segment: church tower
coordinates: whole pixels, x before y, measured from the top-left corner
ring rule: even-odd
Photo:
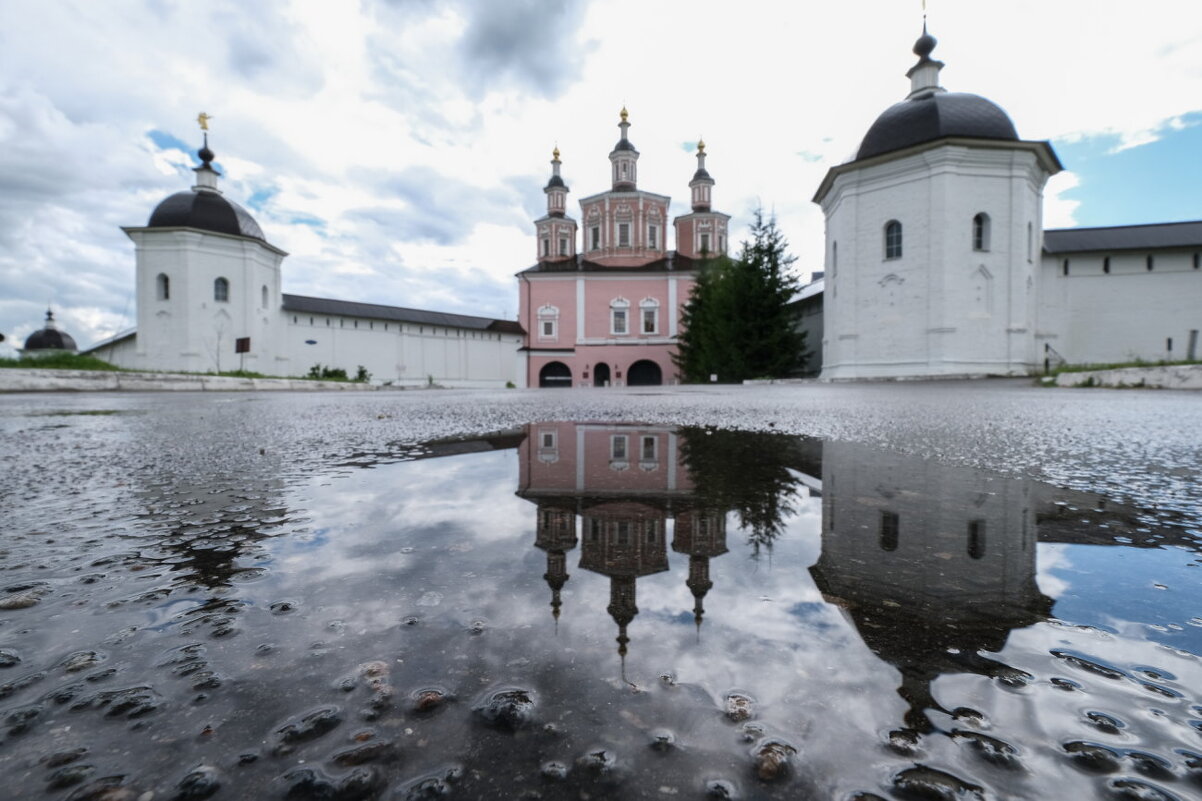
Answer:
[[[943,63],[930,57],[936,44],[925,27],[913,49],[919,61],[906,73],[912,83],[907,98],[885,110],[868,130],[854,160],[829,170],[814,198],[826,216],[823,364],[823,379],[1029,374],[1036,368],[1035,321],[1038,269],[1042,237],[1042,190],[1048,178],[1062,168],[1048,141],[1022,141],[1004,110],[981,96],[946,91],[938,82]]]
[[[219,171],[212,165],[216,155],[209,149],[206,132],[193,188],[170,195],[154,209],[146,226],[122,228],[136,246],[137,333],[135,358],[129,367],[202,372],[244,369],[274,375],[287,370],[276,362],[280,352],[275,334],[281,306],[281,263],[287,253],[268,243],[257,222],[245,209],[224,197],[218,186]],[[241,356],[236,352],[239,340],[249,348]]]
[[[538,250],[537,256],[540,261],[550,261],[574,259],[576,254],[576,221],[566,215],[566,196],[569,190],[560,173],[561,165],[559,148],[555,146],[552,162],[552,174],[544,190],[547,200],[547,214],[536,222]]]
[[[692,213],[678,216],[675,221],[677,252],[683,256],[694,259],[725,255],[727,248],[727,231],[729,216],[712,210],[712,189],[715,182],[705,167],[706,153],[704,140],[699,140],[697,144],[697,169],[690,183]]]

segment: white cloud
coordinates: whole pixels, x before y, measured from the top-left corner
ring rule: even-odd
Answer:
[[[919,22],[915,8],[884,0],[840,4],[694,3],[687,7],[622,0],[591,2],[373,1],[335,7],[318,0],[278,0],[253,5],[217,0],[200,5],[116,0],[106,4],[23,3],[9,11],[0,39],[0,276],[0,329],[11,334],[38,326],[47,300],[82,345],[115,331],[129,315],[133,249],[118,226],[141,224],[161,197],[190,185],[190,154],[154,146],[146,135],[154,129],[198,146],[193,120],[200,109],[215,115],[211,142],[227,175],[221,184],[228,197],[254,210],[269,239],[292,253],[284,267],[285,291],[485,314],[514,313],[517,289],[511,275],[532,261],[532,217],[541,213],[550,149],[558,142],[573,200],[605,189],[619,106],[631,109],[631,137],[641,151],[640,186],[674,196],[672,214],[685,212],[694,159],[680,144],[705,135],[717,207],[735,215],[732,241],[740,240],[756,203],[775,210],[803,274],[821,268],[823,217],[809,199],[827,169],[851,156],[875,115],[904,96]],[[1171,0],[1134,10],[1117,0],[984,0],[930,7],[945,87],[989,96],[1009,112],[1024,139],[1115,136],[1118,149],[1153,141],[1202,105],[1202,22],[1187,0]],[[1047,226],[1071,225],[1077,202],[1061,197],[1076,178],[1068,173],[1049,184]]]

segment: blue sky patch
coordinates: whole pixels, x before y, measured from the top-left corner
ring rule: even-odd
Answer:
[[[1194,190],[1202,181],[1202,113],[1194,112],[1183,116],[1184,129],[1163,128],[1157,141],[1113,153],[1120,140],[1117,135],[1092,136],[1073,142],[1055,142],[1054,146],[1064,166],[1080,177],[1079,185],[1063,193],[1062,197],[1081,202],[1075,214],[1077,225],[1086,227],[1165,222],[1202,219],[1202,195]]]

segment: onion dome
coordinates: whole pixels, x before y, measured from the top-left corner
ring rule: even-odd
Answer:
[[[713,179],[705,168],[704,162],[705,160],[705,150],[706,146],[703,138],[699,138],[697,145],[698,170],[696,170],[692,179],[693,181],[702,180],[712,181]]]
[[[159,203],[152,213],[147,224],[148,228],[163,228],[186,227],[266,241],[265,236],[255,219],[241,206],[225,198],[217,188],[216,180],[221,174],[211,165],[216,155],[209,149],[206,134],[204,144],[197,154],[203,163],[194,170],[197,174],[197,185],[191,189],[175,193]]]
[[[949,93],[939,85],[938,78],[943,63],[930,57],[938,41],[928,33],[924,22],[922,33],[912,50],[920,59],[907,73],[912,82],[912,91],[906,99],[885,110],[870,127],[857,152],[857,159],[864,159],[947,137],[961,137],[1007,141],[1017,141],[1019,137],[1011,120],[1002,109],[987,99],[970,93]]]
[[[621,135],[620,139],[614,148],[614,151],[633,151],[637,152],[635,147],[631,141],[627,138],[627,132],[630,125],[628,121],[629,113],[624,106],[620,112],[620,121],[619,126],[621,130]]]
[[[75,352],[77,347],[73,337],[57,328],[54,320],[52,311],[48,309],[46,313],[46,320],[43,328],[29,335],[25,342],[24,351],[64,351]]]

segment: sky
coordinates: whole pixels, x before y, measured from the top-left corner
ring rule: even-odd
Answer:
[[[201,110],[211,115],[210,136],[225,196],[252,211],[270,242],[286,251],[282,289],[290,293],[507,318],[517,316],[516,273],[536,260],[533,220],[543,214],[551,150],[558,144],[574,217],[581,198],[609,188],[608,154],[619,137],[618,112],[625,104],[640,157],[639,188],[673,196],[671,215],[686,213],[697,138],[704,136],[717,209],[733,215],[731,241],[740,241],[757,206],[777,216],[803,280],[822,268],[823,216],[811,199],[826,170],[851,158],[876,115],[908,94],[913,42],[922,31],[922,0],[843,0],[835,2],[612,0],[204,0],[6,0],[0,4],[0,333],[0,357],[40,326],[47,304],[82,347],[134,326],[134,248],[120,227],[144,225],[158,201],[192,185]],[[1066,168],[1046,188],[1045,227],[1202,220],[1202,13],[1195,0],[927,0],[943,87],[983,95],[1007,110],[1024,140],[1050,140]]]

